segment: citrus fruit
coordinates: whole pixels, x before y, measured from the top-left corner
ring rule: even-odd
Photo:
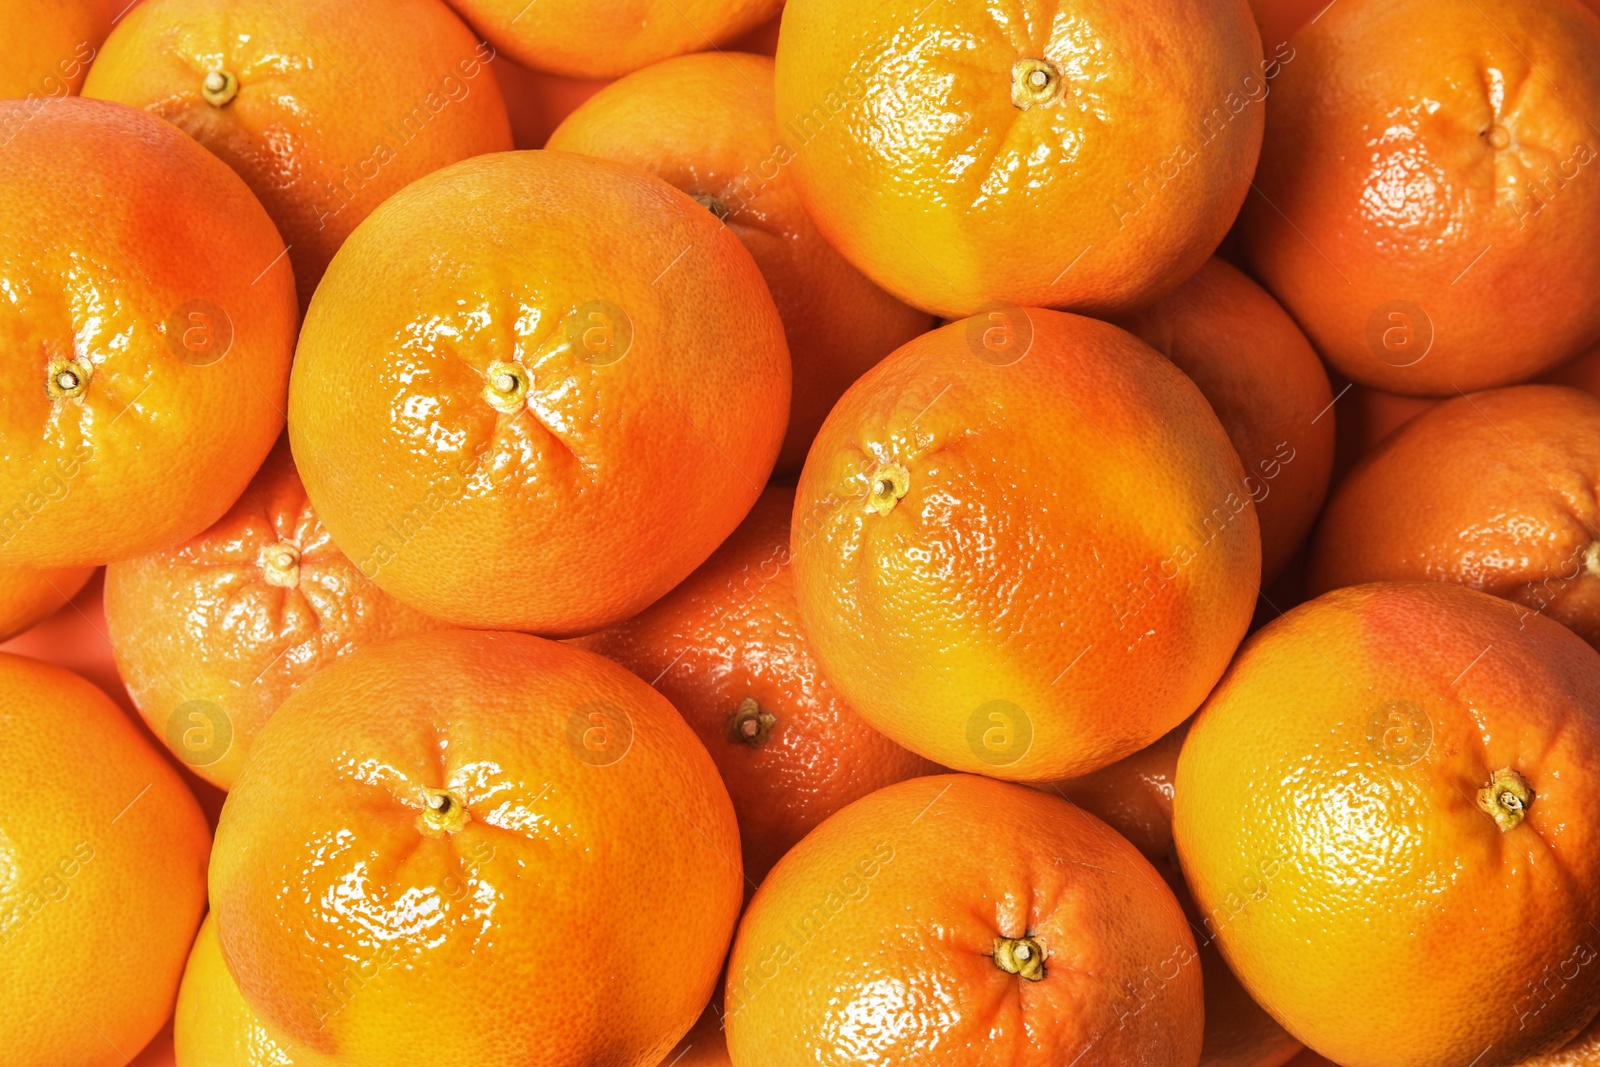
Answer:
[[[332,1067],[332,1061],[271,1031],[247,1004],[224,963],[216,933],[214,917],[208,916],[200,927],[183,973],[174,1020],[174,1046],[176,1067]]]
[[[783,321],[793,367],[793,392],[788,431],[775,469],[780,476],[797,474],[822,421],[844,390],[878,360],[933,325],[929,316],[890,297],[849,264],[815,229],[792,182],[792,155],[774,121],[771,58],[734,53],[705,53],[672,59],[634,73],[605,88],[578,109],[550,136],[549,147],[617,160],[653,172],[701,202],[739,237],[762,270]]]
[[[1261,531],[1263,585],[1279,575],[1310,530],[1323,503],[1333,462],[1335,423],[1331,389],[1322,364],[1294,322],[1270,296],[1235,267],[1215,257],[1168,296],[1119,324],[1164,354],[1197,383],[1221,421],[1245,466],[1245,488],[1255,503]]]
[[[1543,613],[1572,629],[1592,644],[1600,644],[1600,511],[1590,487],[1600,481],[1600,399],[1567,387],[1528,385],[1470,394],[1438,403],[1392,433],[1344,480],[1330,501],[1313,546],[1308,577],[1310,592],[1383,580],[1451,581],[1518,602],[1524,613]]]
[[[1116,326],[1061,312],[1011,310],[951,324],[909,342],[854,384],[825,421],[799,481],[792,538],[798,610],[825,676],[867,722],[900,744],[947,767],[1024,781],[1046,781],[1088,773],[1154,742],[1195,710],[1226,666],[1251,619],[1261,561],[1257,521],[1237,454],[1200,390],[1167,359]]]
[[[513,147],[500,87],[488,68],[495,56],[441,0],[237,0],[221,6],[207,0],[145,0],[118,23],[93,68],[84,93],[146,109],[178,125],[239,173],[265,206],[287,241],[303,310],[332,257],[357,224],[393,193],[427,173],[470,156]]]
[[[1304,1044],[1345,1067],[1505,1066],[1565,1044],[1594,1016],[1600,997],[1595,968],[1580,967],[1600,914],[1600,859],[1593,837],[1599,814],[1600,656],[1569,630],[1497,598],[1445,583],[1385,583],[1338,590],[1299,607],[1252,636],[1196,719],[1180,755],[1174,794],[1174,832],[1182,867],[1209,930],[1247,991]]]
[[[307,315],[295,364],[289,412],[294,457],[311,500],[337,545],[380,587],[422,611],[458,624],[571,635],[631,617],[689,575],[739,523],[765,484],[785,432],[790,370],[779,317],[750,253],[709,211],[664,181],[622,165],[557,151],[480,156],[423,178],[381,205],[336,257]]]
[[[1177,761],[1187,729],[1186,723],[1146,748],[1114,764],[1078,778],[1051,783],[1040,788],[1057,793],[1105,822],[1138,849],[1172,888],[1189,919],[1191,932],[1196,936],[1206,1011],[1199,1067],[1280,1067],[1298,1053],[1302,1046],[1289,1035],[1245,992],[1222,958],[1183,881],[1172,837],[1173,786]]]
[[[348,1067],[384,1067],[401,1061],[452,1066],[613,1064],[652,1067],[688,1031],[711,996],[742,899],[738,829],[728,795],[702,745],[665,699],[633,675],[598,655],[525,635],[469,631],[439,631],[399,638],[340,658],[294,692],[263,728],[223,813],[209,880],[223,958],[248,1004],[282,1035]]]
[[[194,799],[157,752],[99,689],[71,672],[22,657],[0,653],[0,871],[0,945],[6,965],[0,972],[0,1061],[22,1067],[69,1064],[79,1067],[121,1067],[155,1035],[171,1012],[185,956],[204,909],[209,831]]]
[[[256,477],[226,516],[198,537],[170,550],[108,566],[105,597],[108,630],[121,674],[146,723],[180,760],[209,782],[228,789],[242,767],[255,733],[295,687],[340,655],[391,637],[443,625],[393,599],[373,585],[336,549],[306,497],[284,440],[280,440]]]
[[[35,111],[45,101],[77,93],[99,48],[112,26],[105,0],[10,0],[0,7],[0,98],[25,98]],[[9,134],[15,113],[0,128],[0,139]]]
[[[780,861],[748,907],[729,962],[725,1019],[729,1052],[737,1067],[913,1062],[934,1067],[970,1067],[992,1063],[1195,1065],[1200,1052],[1203,1006],[1194,942],[1174,895],[1138,851],[1096,819],[1058,797],[973,775],[916,778],[882,789],[836,813]]]
[[[23,567],[0,567],[0,641],[9,640],[65,606],[87,582],[94,572],[92,567],[40,570]]]
[[[1171,290],[1201,266],[1226,234],[1244,198],[1261,143],[1267,87],[1259,37],[1246,0],[1152,0],[1134,9],[1113,0],[1077,0],[1065,5],[1029,0],[1003,8],[983,0],[930,4],[923,0],[789,0],[777,52],[776,109],[803,201],[824,236],[869,277],[904,301],[951,319],[1004,305],[1059,306],[1101,315],[1126,312]]]
[[[1600,307],[1587,296],[1600,286],[1600,184],[1579,177],[1596,158],[1589,121],[1600,109],[1600,19],[1577,0],[1346,0],[1332,5],[1293,39],[1294,60],[1283,64],[1267,104],[1268,127],[1254,189],[1240,219],[1243,247],[1254,272],[1290,311],[1324,359],[1355,381],[1393,392],[1434,396],[1521,382],[1600,341]]]
[[[274,225],[241,180],[213,156],[164,121],[120,105],[67,97],[26,119],[0,152],[0,291],[27,296],[0,302],[0,459],[0,564],[52,568],[96,565],[170,546],[197,534],[221,516],[252,476],[280,431],[296,322],[293,283]],[[26,115],[24,102],[0,100],[0,130]]]
[[[104,693],[137,724],[137,712],[120,679],[105,631],[103,604],[103,573],[92,571],[90,579],[65,607],[42,619],[29,629],[0,645],[0,650],[64,668],[92,683]]]
[[[766,22],[780,10],[784,0],[613,0],[598,10],[591,0],[540,0],[536,5],[523,0],[452,0],[455,7],[497,48],[518,62],[536,70],[578,78],[613,78],[674,55],[721,46]]]
[[[516,148],[536,149],[545,147],[550,135],[568,115],[612,80],[601,78],[570,78],[529,69],[502,55],[496,58],[493,68],[505,99]],[[725,51],[740,51],[770,56],[775,52],[779,19],[775,17],[727,45]]]
[[[581,646],[610,657],[654,685],[690,723],[718,766],[739,818],[747,884],[752,891],[779,858],[829,814],[875,789],[938,768],[873,731],[845,702],[822,675],[797,614],[789,547],[794,490],[777,487],[766,490],[743,524],[694,574],[638,616],[579,641]]]
[[[1293,1060],[1303,1049],[1301,1043],[1285,1030],[1253,999],[1227,965],[1217,946],[1215,938],[1207,936],[1197,909],[1186,892],[1179,895],[1199,944],[1198,954],[1205,992],[1205,1025],[1199,1067],[1281,1067]]]

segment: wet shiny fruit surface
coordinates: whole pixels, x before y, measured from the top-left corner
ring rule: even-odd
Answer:
[[[604,1055],[660,1056],[688,1029],[710,995],[743,893],[735,814],[712,761],[670,705],[643,682],[600,656],[523,635],[446,631],[400,639],[341,659],[294,693],[263,729],[223,814],[210,881],[221,954],[251,1009],[289,1040],[346,1064],[386,1064],[402,1053],[453,1064],[589,1063]],[[604,1003],[584,995],[595,980],[610,990]],[[619,892],[634,902],[623,914],[609,903]],[[423,1030],[414,1006],[428,1003]]]
[[[1600,0],[0,0],[0,1067],[1600,1067],[1600,37]]]

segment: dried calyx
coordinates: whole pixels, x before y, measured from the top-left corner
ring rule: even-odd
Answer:
[[[992,957],[996,966],[1008,973],[1016,975],[1030,981],[1039,981],[1045,977],[1045,951],[1038,941],[1028,938],[1018,939],[996,938]]]
[[[452,834],[463,828],[470,820],[470,814],[461,798],[448,790],[428,790],[424,796],[423,811],[417,818],[417,827],[425,836],[435,836],[448,833]]]
[[[1051,102],[1060,94],[1061,78],[1059,70],[1047,60],[1036,58],[1023,58],[1014,64],[1012,72],[1011,99],[1016,108],[1023,110]]]
[[[893,464],[882,466],[872,474],[867,503],[869,509],[881,515],[886,515],[893,509],[898,501],[905,496],[909,489],[909,472],[903,467]]]
[[[212,106],[223,107],[229,104],[236,96],[239,89],[237,79],[230,71],[218,70],[207,74],[202,83],[202,96]]]
[[[500,361],[490,365],[486,372],[486,384],[482,395],[491,406],[504,414],[513,414],[519,411],[526,401],[529,380],[526,369],[515,363]]]
[[[258,562],[262,570],[264,580],[270,585],[282,588],[292,588],[299,584],[300,554],[298,546],[288,541],[280,541],[262,549]]]
[[[1534,793],[1528,781],[1514,769],[1507,767],[1495,773],[1488,784],[1478,791],[1477,805],[1491,817],[1502,832],[1509,832],[1523,821],[1534,800]]]
[[[746,697],[730,718],[729,727],[730,738],[751,747],[759,747],[767,741],[777,721],[775,715],[763,710],[753,698]]]
[[[50,361],[46,371],[46,394],[53,399],[71,399],[82,395],[87,388],[92,369],[90,365],[84,362],[57,359]]]
[[[706,208],[720,220],[725,220],[731,212],[725,201],[715,195],[706,193],[693,193],[692,198]]]

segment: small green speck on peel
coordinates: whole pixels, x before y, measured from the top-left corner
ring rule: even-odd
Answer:
[[[730,213],[728,205],[720,198],[712,194],[704,193],[693,193],[692,198],[706,208],[720,220],[726,219]]]

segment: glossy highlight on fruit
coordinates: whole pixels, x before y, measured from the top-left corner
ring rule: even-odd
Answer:
[[[442,0],[186,0],[143,0],[119,21],[85,85],[85,94],[145,109],[179,126],[241,175],[275,220],[288,245],[303,310],[336,251],[360,222],[390,195],[435,169],[474,155],[511,149],[511,132],[497,81],[491,72],[496,51],[476,38]]]
[[[1495,597],[1446,583],[1379,583],[1338,590],[1299,607],[1253,635],[1196,718],[1178,761],[1173,828],[1182,868],[1209,929],[1247,990],[1295,1036],[1328,1059],[1350,1067],[1433,1067],[1472,1062],[1499,1067],[1559,1049],[1585,1026],[1600,1005],[1600,978],[1588,961],[1600,908],[1600,858],[1594,840],[1600,814],[1600,655],[1564,627]],[[1477,969],[1488,961],[1499,979],[1485,985]]]
[[[653,1065],[687,1032],[711,996],[742,899],[738,829],[728,795],[702,745],[663,697],[627,671],[592,653],[525,635],[476,631],[440,631],[401,638],[342,657],[294,692],[263,728],[224,809],[210,875],[211,902],[224,961],[248,1004],[278,1033],[348,1067],[386,1067],[400,1061],[503,1067],[531,1062],[560,1067],[606,1062]]]
[[[1193,712],[1222,672],[1250,622],[1260,569],[1259,527],[1237,454],[1200,390],[1168,361],[1128,333],[1102,322],[1052,311],[1014,309],[945,326],[903,347],[853,385],[826,421],[800,478],[791,533],[799,613],[827,678],[867,722],[907,748],[947,767],[1021,781],[1045,781],[1087,773],[1150,744]]]
[[[105,596],[107,628],[121,675],[150,730],[188,767],[205,780],[227,790],[243,767],[254,736],[291,691],[340,656],[396,636],[444,626],[378,590],[336,547],[307,499],[291,459],[286,438],[281,440],[230,513],[198,537],[167,551],[108,566]]]
[[[311,304],[297,351],[289,408],[292,451],[310,499],[341,550],[378,586],[414,608],[459,625],[509,628],[562,636],[588,632],[634,615],[690,574],[741,521],[770,473],[787,426],[790,368],[779,316],[750,254],[714,215],[664,181],[619,164],[558,151],[480,156],[429,175],[386,202],[343,247]]]
[[[0,0],[0,1067],[1600,1067],[1600,0]]]
[[[1108,0],[1074,0],[1070,3],[896,0],[788,0],[777,53],[776,106],[802,198],[823,234],[869,277],[905,302],[951,319],[1009,305],[1062,307],[1097,315],[1122,314],[1160,297],[1201,266],[1225,235],[1244,198],[1261,144],[1265,100],[1279,64],[1263,59],[1259,36],[1246,0],[1152,0],[1135,8]]]
[[[72,97],[30,114],[24,101],[0,101],[0,292],[28,295],[0,304],[0,509],[0,564],[48,568],[95,565],[169,547],[198,533],[221,516],[250,479],[281,430],[296,321],[293,282],[276,228],[244,183],[222,163],[168,123],[124,106]]]
[[[1201,1044],[1202,993],[1193,940],[1172,892],[1137,850],[1098,820],[1054,796],[972,775],[918,778],[880,790],[835,814],[778,863],[743,918],[729,964],[725,1004],[728,1047],[734,1067],[907,1063],[959,1067],[984,1062],[1195,1067]]]
[[[1443,396],[1523,381],[1593,346],[1600,337],[1600,308],[1588,297],[1600,283],[1600,181],[1591,181],[1600,148],[1590,123],[1600,104],[1600,18],[1577,0],[1339,0],[1296,35],[1266,108],[1268,120],[1262,158],[1238,228],[1251,271],[1280,299],[1330,365],[1359,383],[1410,395]]]

